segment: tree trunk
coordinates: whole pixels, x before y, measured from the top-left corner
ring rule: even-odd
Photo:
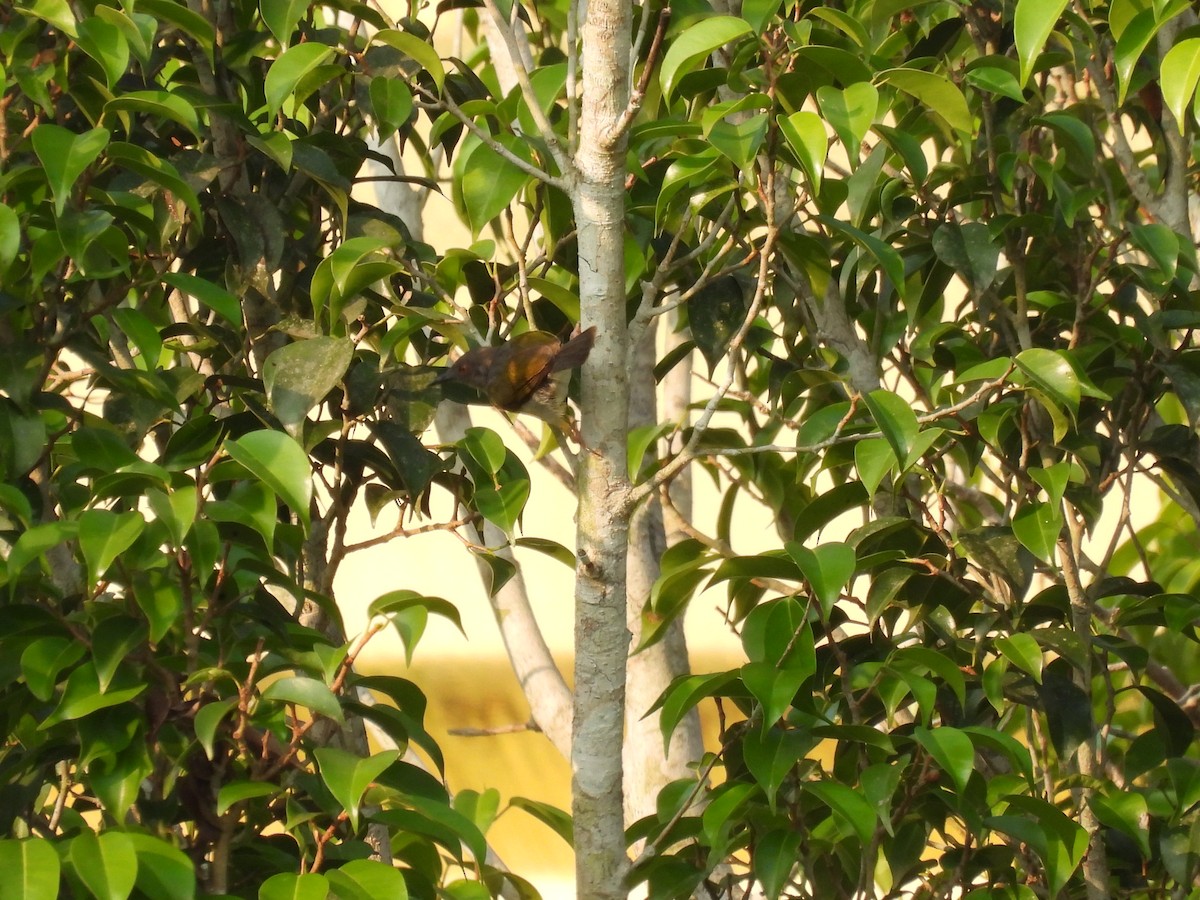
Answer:
[[[583,900],[624,897],[623,880],[628,864],[624,843],[621,747],[623,742],[625,674],[629,635],[626,625],[626,567],[629,521],[626,449],[628,414],[627,338],[623,256],[625,139],[610,144],[604,139],[628,104],[631,9],[624,0],[591,0],[582,29],[582,95],[576,183],[572,198],[578,232],[581,315],[583,327],[598,326],[597,343],[583,371],[581,413],[585,449],[580,453],[575,642],[575,702],[572,755],[577,897]]]

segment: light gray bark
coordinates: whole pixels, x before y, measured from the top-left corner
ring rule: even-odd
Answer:
[[[628,864],[624,843],[621,747],[623,740],[626,659],[630,641],[626,623],[626,566],[629,525],[627,462],[628,399],[627,344],[624,279],[624,138],[611,143],[606,138],[628,103],[630,92],[628,58],[631,35],[631,6],[622,0],[590,0],[582,28],[582,94],[576,182],[572,197],[578,234],[582,326],[598,326],[596,345],[583,371],[581,409],[584,442],[589,449],[581,453],[575,640],[576,648],[574,736],[572,754],[577,896],[581,900],[625,897],[623,880]]]

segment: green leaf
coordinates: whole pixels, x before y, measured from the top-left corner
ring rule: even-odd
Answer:
[[[261,696],[264,701],[277,701],[295,704],[340,722],[344,720],[341,704],[331,690],[324,683],[305,676],[288,676],[272,682],[264,689]]]
[[[133,511],[118,513],[104,509],[91,509],[84,512],[79,519],[79,541],[81,551],[87,564],[88,577],[91,583],[99,581],[119,555],[129,548],[141,534],[146,524],[140,513]]]
[[[920,429],[916,414],[911,405],[897,394],[882,389],[873,391],[863,397],[867,406],[898,460],[907,462]]]
[[[76,134],[58,125],[43,122],[34,129],[31,136],[32,145],[40,161],[53,196],[56,215],[61,215],[77,181],[86,169],[97,159],[108,143],[111,134],[104,128],[94,128],[81,134]]]
[[[350,339],[320,336],[286,345],[270,354],[263,363],[262,374],[265,390],[271,409],[284,427],[293,437],[300,438],[308,412],[323,400],[342,380],[353,358],[353,345]]]
[[[933,233],[932,246],[939,259],[964,276],[970,288],[977,292],[986,290],[996,279],[1000,250],[992,241],[988,227],[980,223],[964,223],[946,222]]]
[[[840,782],[828,781],[812,781],[804,783],[804,791],[814,796],[831,809],[835,816],[857,836],[864,846],[868,845],[875,830],[878,819],[875,809],[858,793]]]
[[[783,890],[791,881],[792,872],[796,869],[800,856],[800,847],[803,837],[799,832],[788,829],[773,828],[756,841],[753,856],[753,870],[755,876],[761,884],[763,895],[774,900],[782,894]]]
[[[228,713],[238,705],[238,698],[227,698],[227,699],[209,702],[202,705],[195,715],[194,722],[196,737],[210,760],[214,758],[214,747],[218,727]]]
[[[300,519],[307,530],[310,519],[309,505],[312,497],[312,480],[308,457],[296,441],[282,432],[261,430],[225,442],[225,450],[230,456],[269,486],[292,510]]]
[[[0,895],[23,900],[55,900],[59,895],[60,859],[52,843],[39,837],[20,840],[0,839]]]
[[[107,831],[99,835],[86,828],[70,841],[68,859],[76,874],[97,900],[126,900],[132,892],[137,878],[138,861],[133,842],[129,835],[116,831]]]
[[[860,480],[866,489],[868,496],[872,497],[885,476],[896,464],[895,452],[887,438],[869,438],[856,442],[854,452],[855,465]]]
[[[1063,527],[1063,521],[1060,506],[1040,502],[1024,503],[1014,518],[1012,525],[1013,532],[1022,545],[1044,562],[1054,564],[1055,548]]]
[[[848,544],[840,542],[832,542],[819,545],[814,551],[794,542],[787,542],[786,547],[789,555],[793,558],[812,587],[813,591],[821,606],[824,617],[828,619],[841,593],[853,576],[856,563],[855,549]]]
[[[240,328],[243,324],[241,304],[236,296],[207,280],[188,273],[164,273],[161,278],[163,282],[194,298],[211,309],[231,324]]]
[[[145,626],[130,617],[122,615],[115,615],[101,621],[92,631],[92,651],[100,692],[106,692],[110,686],[119,665],[132,651],[146,640],[147,634]]]
[[[433,80],[440,94],[443,88],[445,77],[444,67],[432,43],[421,39],[412,34],[394,29],[385,29],[377,32],[371,36],[371,41],[386,44],[408,56],[419,64],[424,71],[428,73]]]
[[[713,124],[707,135],[711,144],[715,147],[741,170],[751,170],[755,159],[761,148],[767,132],[768,118],[764,112],[735,122],[721,120]]]
[[[828,139],[823,121],[816,113],[809,111],[800,111],[786,117],[781,115],[777,117],[777,125],[808,178],[810,194],[815,195],[819,193],[828,150]]]
[[[1093,793],[1089,799],[1089,805],[1101,824],[1121,832],[1136,842],[1143,856],[1148,859],[1152,856],[1149,840],[1149,834],[1143,823],[1148,820],[1148,805],[1144,796],[1134,790],[1120,791],[1115,790],[1105,793]]]
[[[20,222],[14,210],[0,201],[0,273],[2,275],[15,259],[20,249],[21,233]]]
[[[681,78],[702,66],[709,56],[718,49],[753,31],[750,24],[743,19],[731,16],[710,16],[701,19],[681,32],[670,45],[663,57],[660,75],[660,84],[666,101],[672,100]]]
[[[831,230],[851,239],[874,257],[897,291],[903,295],[906,289],[904,260],[892,246],[874,235],[865,232],[831,216],[821,214],[815,218]]]
[[[146,834],[128,833],[128,837],[133,845],[137,859],[137,876],[136,883],[139,890],[148,897],[164,900],[193,900],[196,892],[196,880],[194,863],[183,852],[166,841]]]
[[[260,8],[263,20],[282,47],[287,47],[289,43],[296,24],[307,11],[310,4],[308,0],[260,0]]]
[[[531,176],[472,135],[465,139],[463,148],[456,154],[454,167],[455,195],[461,199],[461,207],[474,235],[478,235],[484,227],[503,212],[530,180]],[[508,135],[497,138],[497,142],[517,157],[529,163],[534,162],[528,142]]]
[[[1062,352],[1044,348],[1030,348],[1019,353],[1014,360],[1018,368],[1030,381],[1058,403],[1067,407],[1072,413],[1077,411],[1082,393],[1081,383],[1071,363]]]
[[[134,144],[114,140],[107,148],[107,156],[109,160],[139,174],[166,190],[185,203],[193,215],[198,219],[203,215],[197,194],[171,163]],[[175,272],[164,276],[164,281],[171,277],[194,278]]]
[[[203,140],[206,130],[199,120],[197,108],[179,95],[159,90],[125,91],[104,106],[106,116],[111,113],[132,112],[139,115],[159,118],[174,122],[185,128],[197,138]]]
[[[715,696],[725,690],[737,677],[737,671],[728,671],[713,674],[687,675],[675,678],[650,710],[661,709],[659,722],[664,741],[664,753],[669,746],[671,738],[678,724],[702,700],[708,697]]]
[[[371,80],[369,92],[371,100],[371,107],[375,117],[378,138],[382,141],[388,138],[410,119],[415,107],[412,92],[404,82],[394,78],[378,76]]]
[[[841,90],[825,84],[816,90],[816,98],[823,116],[834,129],[844,146],[852,167],[856,167],[860,157],[862,142],[874,122],[878,111],[879,97],[877,89],[869,81],[859,81]]]
[[[33,0],[29,4],[17,7],[45,21],[71,38],[77,37],[76,20],[70,6],[66,0]]]
[[[914,731],[915,738],[941,768],[949,774],[960,794],[964,793],[971,775],[975,768],[975,754],[974,747],[968,735],[959,729],[943,725],[931,730],[918,724]]]
[[[968,139],[975,131],[974,121],[962,92],[955,84],[943,75],[915,68],[894,68],[881,71],[876,77],[878,81],[889,84],[911,95],[931,110],[964,139]]]
[[[524,811],[547,826],[566,842],[568,846],[574,846],[573,833],[573,821],[568,813],[558,808],[544,802],[532,800],[518,796],[510,799],[509,805],[513,807]]]
[[[288,48],[273,62],[267,74],[264,85],[265,96],[270,116],[274,118],[286,100],[296,89],[304,77],[309,74],[333,55],[334,48],[318,42],[306,42]]]
[[[1187,113],[1200,76],[1200,38],[1193,37],[1180,41],[1168,50],[1161,63],[1161,89],[1164,103],[1174,116],[1180,133],[1184,133]]]
[[[322,779],[334,797],[349,815],[352,829],[357,832],[360,802],[368,787],[391,765],[399,758],[399,750],[382,751],[364,759],[338,748],[326,747],[314,751]]]
[[[239,779],[222,784],[217,794],[215,808],[217,815],[221,816],[237,805],[252,799],[271,796],[279,792],[279,787],[271,782]]]
[[[111,91],[128,69],[129,59],[129,46],[124,36],[116,26],[96,16],[92,16],[79,22],[77,39],[81,49],[96,61],[104,72],[106,85]]]
[[[1020,67],[1019,83],[1023,86],[1028,82],[1037,58],[1041,53],[1054,27],[1066,6],[1066,0],[1018,0],[1014,15],[1014,36]]]
[[[259,900],[327,900],[330,894],[330,882],[324,875],[317,873],[294,874],[290,873],[279,873],[269,878],[261,885],[258,895]]]
[[[814,740],[793,729],[764,728],[751,726],[745,733],[742,747],[744,760],[749,770],[766,794],[771,810],[775,809],[778,791],[786,777],[811,748]]]
[[[1134,68],[1161,25],[1152,9],[1144,9],[1133,17],[1119,34],[1113,53],[1114,68],[1118,86],[1118,106],[1124,105]]]
[[[384,594],[372,602],[368,609],[368,616],[387,616],[399,634],[404,645],[407,664],[411,665],[412,657],[418,642],[424,631],[428,616],[430,612],[448,619],[465,635],[459,611],[455,606],[442,598],[425,596],[409,590],[401,589]]]
[[[1042,683],[1043,654],[1041,647],[1031,635],[1023,633],[1014,633],[1006,636],[1001,636],[996,639],[996,646],[1003,656],[1023,671],[1032,676],[1037,683]]]
[[[1024,93],[1015,75],[1007,69],[1000,66],[986,65],[981,65],[968,68],[965,77],[965,81],[974,88],[1003,96],[1020,103],[1025,103]]]
[[[57,636],[45,636],[31,641],[23,650],[20,657],[20,669],[30,693],[39,700],[47,702],[52,698],[61,673],[82,658],[87,649],[79,641]]]
[[[329,870],[325,875],[339,900],[378,900],[383,897],[392,900],[407,900],[408,895],[406,883],[400,869],[376,859],[354,859],[335,869]]]

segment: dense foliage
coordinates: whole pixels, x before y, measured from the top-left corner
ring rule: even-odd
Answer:
[[[630,876],[656,896],[741,896],[753,879],[767,896],[1193,896],[1200,869],[1197,541],[1200,383],[1194,205],[1200,28],[1186,1],[839,3],[686,1],[638,6],[624,230],[631,345],[670,318],[684,340],[631,388],[644,394],[680,366],[697,366],[691,421],[654,421],[629,433],[634,501],[672,508],[671,484],[688,468],[719,486],[721,510],[668,550],[642,613],[641,648],[652,647],[702,586],[727,588],[726,626],[742,637],[745,666],[677,679],[659,700],[665,738],[697,703],[717,702],[722,741],[629,832],[639,849]],[[0,637],[0,894],[100,896],[473,896],[531,887],[482,863],[495,798],[446,794],[416,685],[353,672],[367,634],[347,639],[331,595],[353,503],[430,527],[466,527],[497,591],[515,571],[510,557],[481,539],[480,519],[515,539],[531,481],[503,436],[474,428],[454,446],[433,446],[431,370],[450,349],[535,327],[562,334],[579,319],[579,274],[565,161],[576,144],[575,6],[442,3],[438,28],[500,14],[500,36],[465,60],[439,58],[427,26],[355,3],[39,0],[0,10],[0,598],[6,625]],[[422,191],[446,189],[477,240],[469,248],[424,244],[407,224],[352,192],[365,164],[392,165],[374,146],[396,135],[425,161],[422,176],[384,176]],[[456,617],[448,602],[399,591],[373,605],[413,645],[430,613]],[[755,553],[731,527],[735,507],[749,502],[771,510],[777,549]],[[531,66],[510,86],[508,52],[527,40]],[[431,497],[463,503],[462,520],[430,519]],[[1135,519],[1133,497],[1162,501],[1158,517]],[[525,545],[570,559],[570,551],[536,534]],[[435,774],[399,758],[413,742]]]

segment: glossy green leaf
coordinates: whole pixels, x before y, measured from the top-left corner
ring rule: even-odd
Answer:
[[[1003,67],[990,65],[980,65],[968,69],[965,76],[965,81],[973,87],[1011,99],[1019,103],[1025,103],[1024,93],[1015,74]]]
[[[881,71],[876,77],[878,81],[889,84],[911,95],[944,121],[954,131],[964,138],[968,137],[975,131],[973,118],[961,90],[950,80],[941,74],[914,68],[894,68]]]
[[[18,900],[55,900],[59,896],[60,858],[51,842],[38,838],[27,838],[22,840],[0,839],[0,894]]]
[[[225,443],[226,452],[235,460],[264,482],[285,502],[307,527],[309,520],[309,505],[312,495],[312,483],[308,457],[297,442],[282,432],[265,430],[253,432]]]
[[[79,519],[79,538],[80,548],[86,562],[89,579],[93,582],[99,581],[120,554],[127,550],[141,534],[146,524],[140,513],[134,512],[117,513],[106,509],[89,509]]]
[[[1150,858],[1152,853],[1149,841],[1149,834],[1143,823],[1148,820],[1149,814],[1146,798],[1135,790],[1121,791],[1114,790],[1106,793],[1093,793],[1089,799],[1089,806],[1101,824],[1121,832],[1134,841],[1144,857]]]
[[[687,74],[701,67],[713,52],[752,31],[751,25],[742,18],[718,15],[705,17],[688,27],[672,41],[663,57],[659,76],[663,95],[668,101],[672,99],[680,81]]]
[[[308,412],[320,403],[342,380],[353,357],[353,345],[348,339],[320,336],[286,345],[268,355],[261,368],[264,386],[271,409],[290,434],[299,439]]]
[[[802,684],[816,672],[816,660],[811,629],[805,625],[797,630],[786,651],[786,655],[778,662],[754,661],[743,666],[740,671],[741,680],[763,707],[762,721],[768,725],[773,725],[782,718]]]
[[[914,732],[915,738],[934,760],[951,778],[957,790],[961,793],[966,791],[966,786],[975,767],[975,751],[969,736],[957,728],[944,725],[931,729],[918,725]]]
[[[268,878],[259,889],[258,900],[327,900],[330,892],[330,882],[324,875],[317,873],[294,874],[290,873],[279,873]]]
[[[1054,27],[1066,6],[1066,0],[1018,0],[1013,19],[1015,41],[1020,67],[1019,83],[1023,86],[1028,82],[1037,58],[1041,53]]]
[[[341,722],[344,718],[341,706],[337,698],[327,686],[321,682],[305,676],[288,676],[272,682],[264,689],[261,696],[264,701],[276,701],[292,703]]]
[[[1065,406],[1073,412],[1078,409],[1082,391],[1079,379],[1070,362],[1061,352],[1045,348],[1030,348],[1019,353],[1014,360],[1018,368],[1026,377],[1029,382],[1037,386],[1056,402]]]
[[[831,809],[837,819],[853,833],[857,836],[864,846],[868,845],[875,830],[878,819],[875,809],[858,793],[840,782],[830,781],[812,781],[804,783],[804,791],[813,795]]]
[[[54,198],[55,212],[61,216],[77,181],[84,172],[101,155],[111,136],[105,128],[94,128],[81,134],[76,134],[60,126],[44,122],[34,129],[31,136],[32,145],[40,161]]]
[[[1020,669],[1033,677],[1036,682],[1042,683],[1043,651],[1033,636],[1020,632],[1009,635],[1001,636],[996,639],[996,645],[1004,657]]]
[[[385,616],[392,622],[403,642],[407,662],[410,666],[413,654],[423,632],[430,612],[450,620],[465,637],[465,633],[459,612],[455,606],[442,598],[425,596],[409,590],[398,590],[384,594],[371,603],[368,610],[369,616]]]
[[[932,246],[939,258],[962,275],[971,289],[977,292],[986,290],[996,279],[1000,250],[992,241],[987,225],[975,222],[961,224],[949,222],[940,226],[933,235]]]
[[[277,793],[279,789],[275,784],[265,781],[255,781],[240,779],[227,782],[221,786],[216,797],[215,810],[218,815],[223,815],[236,805],[252,799],[271,796]]]
[[[758,842],[753,855],[753,868],[755,876],[762,887],[763,895],[772,900],[781,896],[784,888],[790,883],[792,875],[798,864],[800,844],[803,838],[799,832],[790,830],[773,829],[765,833]]]
[[[797,731],[772,728],[751,727],[746,731],[742,747],[744,759],[748,769],[766,794],[771,810],[775,809],[777,794],[784,780],[815,742]]]
[[[298,20],[307,12],[309,4],[306,0],[260,0],[260,7],[263,20],[282,47],[287,47],[291,40],[292,33]]]
[[[816,98],[823,117],[834,129],[846,150],[852,165],[858,164],[862,142],[874,122],[878,112],[879,98],[877,89],[867,80],[848,85],[843,91],[828,85],[817,89]]]
[[[856,563],[856,556],[853,546],[840,542],[824,543],[812,550],[793,542],[788,542],[786,546],[789,554],[795,561],[810,584],[824,614],[827,619],[841,594],[853,576]]]
[[[445,80],[445,70],[432,43],[421,39],[412,34],[394,29],[383,29],[371,35],[371,41],[385,44],[405,54],[418,63],[422,70],[431,76],[440,94]]]
[[[163,282],[172,286],[211,309],[231,324],[240,327],[243,321],[241,305],[237,297],[212,282],[194,275],[180,272],[181,273],[164,273],[162,277]]]
[[[1033,502],[1024,504],[1013,519],[1012,528],[1013,532],[1022,545],[1044,562],[1053,564],[1055,557],[1055,550],[1063,525],[1063,521],[1060,507],[1047,503]]]
[[[274,117],[280,110],[288,97],[292,95],[304,77],[308,75],[332,56],[334,52],[333,48],[318,42],[306,42],[288,48],[273,62],[267,73],[264,85],[265,97],[270,115]]]
[[[217,736],[217,729],[223,720],[238,704],[237,697],[209,702],[202,705],[195,715],[195,730],[196,736],[209,759],[214,759],[214,748]]]
[[[1191,37],[1180,41],[1168,50],[1161,63],[1161,88],[1164,103],[1175,118],[1177,127],[1182,135],[1185,129],[1188,112],[1200,75],[1200,37]]]
[[[171,163],[151,153],[146,149],[130,143],[121,141],[113,141],[108,145],[107,156],[109,160],[137,173],[165,190],[186,204],[190,212],[197,218],[201,218],[203,214],[198,196],[191,186]],[[163,279],[170,277],[186,279],[195,277],[179,273],[171,273]]]
[[[375,77],[371,82],[369,91],[372,109],[376,119],[377,134],[380,140],[384,140],[395,132],[410,119],[415,107],[412,92],[404,82],[393,78]]]
[[[664,753],[669,746],[671,738],[680,721],[705,698],[716,696],[725,690],[737,677],[737,671],[727,671],[709,675],[686,675],[675,678],[650,710],[661,709],[659,722],[664,741]]]
[[[871,438],[856,442],[854,449],[855,466],[860,480],[866,489],[868,496],[873,496],[886,474],[896,466],[896,455],[889,441],[884,438]]]
[[[920,428],[916,415],[910,403],[894,393],[886,390],[876,390],[864,396],[867,406],[897,459],[907,462]]]
[[[364,759],[348,752],[334,747],[322,747],[314,751],[322,779],[334,797],[348,814],[352,829],[358,830],[359,810],[363,795],[378,776],[399,758],[399,752],[395,750],[382,751]]]
[[[94,15],[79,22],[77,39],[81,49],[99,63],[104,73],[106,84],[110,90],[114,88],[120,79],[127,71],[129,63],[129,46],[124,36],[117,27]]]
[[[396,900],[405,900],[408,896],[407,886],[400,869],[376,859],[355,859],[325,873],[330,885],[340,900],[377,900],[384,897]]]
[[[1113,53],[1113,63],[1118,87],[1117,102],[1119,106],[1124,105],[1135,66],[1161,25],[1153,9],[1145,9],[1135,15],[1120,32]]]
[[[810,111],[801,110],[789,116],[778,116],[776,121],[781,133],[796,156],[809,181],[811,194],[819,193],[828,151],[828,139],[823,122],[817,114]]]
[[[903,295],[906,290],[904,260],[891,245],[877,237],[830,216],[822,214],[816,218],[832,231],[850,239],[869,253],[877,262],[891,281],[894,288]]]
[[[163,839],[140,833],[128,833],[137,858],[137,875],[136,884],[139,891],[147,896],[167,900],[192,900],[196,895],[196,878],[194,864],[183,852]]]
[[[75,873],[97,900],[126,900],[132,892],[137,878],[138,860],[134,844],[129,835],[116,831],[107,831],[98,835],[93,831],[86,829],[70,841],[68,859]]]
[[[568,813],[549,804],[543,802],[520,797],[512,797],[509,802],[510,806],[524,811],[547,826],[570,846],[574,846],[573,821]]]
[[[131,112],[140,115],[163,119],[181,125],[197,138],[201,138],[205,129],[199,119],[197,108],[181,96],[167,91],[157,90],[123,92],[105,105],[105,113]]]
[[[503,212],[530,180],[531,176],[487,145],[472,137],[467,139],[455,160],[455,195],[461,199],[463,213],[474,234],[478,235],[484,227]],[[496,141],[513,155],[532,165],[533,159],[528,143],[512,137],[502,136]]]
[[[766,136],[768,121],[767,114],[752,115],[740,121],[721,120],[714,124],[707,136],[712,145],[743,171],[752,170],[754,160],[760,151]]]

